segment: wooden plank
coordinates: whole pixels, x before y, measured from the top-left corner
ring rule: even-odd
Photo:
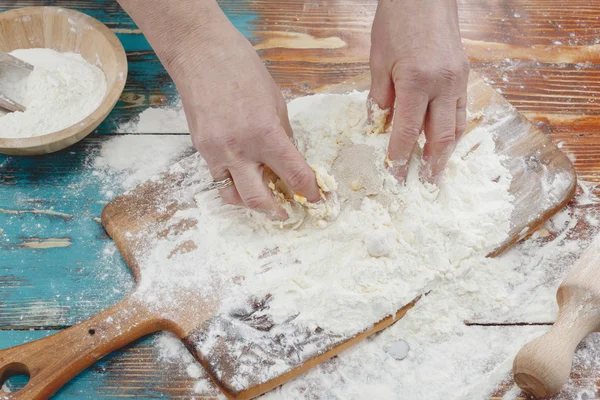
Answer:
[[[93,315],[117,302],[133,289],[133,281],[124,263],[99,222],[100,214],[108,200],[103,181],[95,175],[91,162],[101,145],[111,137],[102,135],[90,137],[69,149],[53,154],[40,157],[14,157],[0,156],[0,255],[0,330],[69,326]],[[118,195],[123,189],[115,182],[109,184],[113,196]],[[142,143],[147,139],[147,135],[135,137]]]
[[[99,223],[95,221],[104,206],[102,184],[93,174],[87,163],[88,156],[99,148],[104,139],[91,138],[68,150],[44,157],[1,157],[0,162],[0,278],[0,329],[69,325],[95,314],[116,302],[131,290],[132,280],[124,264]]]
[[[596,158],[600,151],[596,137],[599,119],[595,98],[598,93],[597,43],[600,24],[597,20],[600,4],[599,0],[571,0],[567,2],[555,0],[460,0],[461,25],[470,57],[477,62],[472,66],[492,81],[514,105],[575,154],[577,171],[583,179],[600,182],[600,172]],[[313,93],[324,85],[347,80],[367,70],[368,28],[377,0],[304,2],[299,0],[253,1],[220,1],[236,25],[257,45],[272,42],[260,50],[274,76],[288,96]],[[47,222],[51,217],[41,214],[0,215],[0,229],[10,223],[10,243],[17,243],[19,225],[34,227],[41,220],[40,238],[78,237],[85,242],[98,233],[91,217],[101,205],[94,202],[103,200],[98,188],[77,177],[86,173],[78,156],[64,153],[62,158],[43,158],[28,160],[9,159],[7,168],[0,167],[0,208],[26,210],[34,208],[62,210],[75,216],[71,222]],[[113,133],[118,122],[129,119],[148,105],[165,103],[176,93],[170,80],[135,25],[112,0],[80,1],[4,0],[0,9],[47,4],[66,6],[82,10],[99,18],[115,31],[125,45],[130,62],[130,75],[125,93],[111,116],[99,129],[99,133]],[[44,288],[53,285],[62,289],[73,287],[100,293],[108,286],[89,277],[77,283],[76,260],[67,267],[51,263],[68,248],[26,249],[35,255],[26,259],[29,265],[53,266],[41,270],[45,274],[56,269],[49,279],[38,270],[25,272],[20,260],[25,249],[11,250],[10,257],[2,257],[0,264],[8,259],[17,271],[14,280],[0,283],[15,301],[11,309],[24,305],[30,307],[39,299],[48,299],[59,292]],[[68,323],[89,315],[102,304],[100,298],[95,305],[65,312],[61,321]],[[81,184],[81,196],[71,203],[61,200],[61,193],[71,190],[74,183]],[[283,38],[285,46],[292,47],[304,43],[315,44],[313,49],[291,49],[283,53],[271,44]],[[99,247],[89,246],[81,255],[84,264],[93,267]],[[31,319],[17,326],[26,327],[41,323],[48,312],[32,313]],[[335,39],[326,41],[328,48],[319,48],[318,39],[340,38],[346,45],[335,49]],[[2,320],[10,327],[19,323],[20,314],[16,311]],[[591,381],[599,376],[595,371],[579,371]],[[285,31],[299,32],[309,36],[284,36]],[[94,137],[82,145],[94,148]],[[0,166],[6,165],[8,159],[0,156]],[[27,297],[41,290],[41,296]],[[59,307],[69,305],[58,300]],[[49,308],[54,307],[55,301],[49,301]],[[506,72],[508,82],[501,80]],[[585,65],[587,59],[596,64]],[[29,282],[23,276],[34,277]]]
[[[556,115],[569,114],[571,124],[580,106],[596,115],[598,110],[594,100],[597,94],[598,68],[593,66],[562,65],[563,76],[551,65],[531,62],[509,72],[509,83],[505,85],[501,79],[507,67],[533,52],[527,46],[551,46],[538,50],[547,63],[564,61],[568,50],[585,61],[598,52],[588,47],[597,44],[600,25],[593,14],[600,8],[599,1],[571,1],[557,7],[555,0],[538,1],[512,0],[508,2],[498,0],[491,1],[460,0],[461,27],[472,60],[502,62],[507,58],[514,59],[505,65],[473,64],[474,69],[491,79],[520,110],[535,118],[559,121]],[[322,5],[306,5],[299,0],[281,2],[222,0],[221,4],[236,26],[255,44],[273,75],[288,96],[314,93],[327,84],[340,83],[368,70],[369,31],[377,0],[352,1],[348,0],[331,1]],[[114,30],[125,45],[130,63],[130,74],[124,94],[110,118],[98,128],[98,133],[112,133],[120,121],[127,121],[149,105],[160,105],[173,99],[176,92],[170,79],[136,26],[114,1],[45,1],[41,0],[13,1],[3,2],[0,10],[22,6],[49,4],[77,8],[101,20]],[[555,87],[545,87],[544,78],[557,73]],[[595,129],[600,125],[595,120],[583,125]],[[572,91],[584,93],[577,96]]]
[[[196,379],[189,376],[186,372],[186,364],[164,361],[159,361],[159,353],[154,343],[156,336],[150,336],[108,356],[93,365],[60,390],[53,398],[69,400],[80,399],[111,399],[120,398],[153,399],[159,398],[178,399],[217,399],[218,389],[210,382],[206,376]],[[57,332],[52,330],[39,330],[37,331],[0,331],[0,348],[11,347],[50,335]],[[27,381],[20,379],[8,384],[9,388],[16,391]],[[197,392],[194,388],[204,388]]]
[[[135,343],[105,358],[78,376],[53,397],[66,400],[127,398],[146,399],[165,398],[174,399],[216,399],[219,393],[207,377],[192,378],[184,371],[187,365],[160,361],[158,351],[153,342],[156,336],[152,336]],[[600,361],[584,357],[584,353],[595,354],[600,343],[600,334],[593,334],[578,349],[575,359],[574,372],[567,389],[561,393],[559,399],[570,399],[570,394],[585,390],[593,392],[597,382],[597,371]],[[9,347],[47,336],[55,331],[19,331],[15,332],[0,332],[0,348]],[[492,394],[490,400],[501,400],[504,394],[513,388],[513,381],[508,376]],[[533,399],[521,394],[515,398],[520,400]],[[511,327],[506,329],[520,329],[520,327]]]

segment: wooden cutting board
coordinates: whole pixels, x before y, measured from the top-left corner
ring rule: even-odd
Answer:
[[[87,321],[50,337],[0,352],[0,381],[12,374],[29,374],[29,384],[19,392],[5,395],[10,399],[46,399],[78,373],[100,358],[142,336],[160,330],[169,330],[176,334],[204,367],[215,382],[230,398],[245,399],[255,397],[337,354],[367,336],[383,329],[399,319],[414,305],[417,299],[363,332],[351,338],[329,334],[319,329],[314,331],[300,330],[291,326],[276,326],[254,315],[267,306],[262,299],[255,299],[252,309],[236,315],[219,315],[218,310],[219,286],[207,287],[165,294],[159,286],[155,288],[157,298],[168,297],[177,301],[150,307],[135,292],[120,303]],[[569,201],[575,192],[576,178],[571,162],[552,141],[522,116],[497,92],[472,72],[469,85],[469,111],[476,116],[481,110],[485,116],[469,122],[468,131],[481,124],[492,126],[498,153],[507,156],[505,164],[514,176],[510,190],[515,197],[509,237],[491,255],[497,255],[514,243],[528,236]],[[194,221],[183,220],[176,224],[170,222],[177,211],[196,207],[194,202],[180,202],[182,191],[191,190],[194,185],[192,165],[197,154],[180,162],[180,167],[160,175],[112,201],[103,212],[102,221],[107,231],[114,240],[138,282],[142,279],[144,255],[158,237],[178,235],[194,226]],[[330,88],[329,92],[342,92],[352,89],[366,89],[370,77],[366,75],[346,85]],[[183,251],[194,243],[180,243],[172,252]],[[208,337],[212,341],[210,346],[199,347]]]

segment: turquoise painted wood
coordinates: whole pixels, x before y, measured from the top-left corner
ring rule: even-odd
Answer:
[[[70,400],[87,400],[124,398],[151,399],[163,398],[176,399],[202,399],[215,398],[217,393],[214,388],[202,397],[194,393],[194,385],[197,381],[188,376],[179,364],[162,362],[158,364],[153,344],[154,336],[150,336],[106,357],[84,372],[64,387],[54,398]],[[21,343],[42,338],[57,331],[18,331],[0,332],[0,348],[15,346]],[[9,381],[7,385],[10,390],[16,391],[26,383],[28,379],[19,377]]]
[[[111,135],[115,134],[119,123],[127,121],[150,105],[160,105],[173,99],[176,93],[174,85],[142,34],[114,0],[0,0],[0,11],[27,6],[55,5],[77,9],[97,18],[109,26],[117,35],[125,47],[129,62],[129,75],[123,96],[111,114],[93,135],[74,147],[52,155],[28,158],[0,156],[0,348],[14,346],[46,335],[76,323],[115,303],[132,290],[134,284],[126,266],[96,220],[107,198],[101,181],[93,174],[89,164],[90,155]],[[194,383],[179,366],[157,362],[150,337],[104,359],[83,373],[56,395],[56,399],[108,399],[130,397],[145,399],[164,398],[201,398],[192,391]],[[307,9],[324,10],[318,17],[297,18],[296,11],[285,13],[279,11],[292,3],[301,11],[303,2],[289,0],[277,2],[262,0],[218,0],[235,26],[252,42],[259,41],[252,32],[268,30],[269,24],[286,23],[293,19],[307,31],[313,28],[317,36],[337,35],[346,28],[341,36],[349,42],[348,51],[361,51],[352,40],[355,32],[365,31],[365,6],[374,11],[375,1],[339,0],[352,11],[340,14],[343,23],[335,24],[336,15],[328,15],[327,3],[335,2],[312,1]],[[345,80],[368,70],[367,62],[331,61],[331,54],[327,50],[317,53],[330,61],[270,60],[268,66],[273,75],[286,91],[311,93],[317,75],[322,82]],[[511,7],[528,8],[527,1],[501,2],[489,0],[488,5],[478,1],[462,2],[475,10],[486,9],[481,15],[465,13],[466,33],[479,40],[491,31],[499,33],[499,42],[521,42],[528,35],[507,36],[504,29],[489,29],[501,18],[489,18],[486,7],[510,21],[514,11]],[[524,111],[538,110],[538,106],[548,110],[551,104],[555,113],[575,106],[570,95],[558,98],[553,90],[547,97],[552,100],[532,108],[533,101],[522,101],[523,87],[537,87],[527,79],[528,73],[511,75],[510,83],[501,83],[505,69],[497,63],[483,63],[478,64],[478,69],[499,82],[508,98]],[[536,74],[563,82],[563,74],[578,69],[572,65],[535,65]],[[593,88],[596,76],[590,68],[579,71],[578,89]],[[537,26],[531,25],[540,41],[569,40],[571,29],[563,29],[562,36],[555,36],[555,28],[546,39]],[[261,17],[249,11],[258,4],[271,10]],[[534,94],[547,93],[548,84],[544,82]],[[537,12],[540,6],[531,1],[531,13]],[[524,64],[513,68],[530,70],[532,65]],[[596,113],[594,108],[585,108],[586,115]],[[574,18],[568,9],[564,14],[565,19]],[[215,390],[202,398],[215,398]],[[523,17],[523,28],[529,26]]]
[[[58,327],[72,324],[89,317],[118,301],[132,289],[132,279],[125,265],[97,220],[106,201],[101,180],[93,175],[89,160],[104,139],[91,138],[67,150],[43,157],[4,157],[0,163],[0,263],[0,329],[11,327]]]
[[[77,1],[63,0],[3,0],[0,4],[0,12],[15,8],[30,6],[58,6],[76,9],[98,19],[114,31],[121,41],[127,53],[129,64],[129,73],[127,83],[122,97],[111,114],[97,129],[95,133],[104,134],[114,134],[119,123],[127,121],[149,106],[154,105],[161,105],[173,100],[176,96],[175,86],[145,38],[131,19],[121,8],[115,0],[81,0]],[[220,2],[222,8],[235,26],[248,38],[252,41],[252,22],[257,17],[245,10],[244,5],[248,0],[226,0]]]
[[[116,127],[149,106],[163,104],[173,99],[176,93],[174,85],[144,37],[127,14],[113,0],[47,1],[23,0],[5,0],[0,3],[0,12],[13,8],[49,5],[73,8],[95,17],[113,29],[125,47],[129,63],[128,81],[122,97],[113,111],[92,136],[72,148],[50,155],[30,158],[0,156],[0,348],[11,347],[49,334],[84,320],[117,302],[133,290],[134,283],[127,267],[99,223],[98,218],[107,199],[101,180],[93,174],[89,161],[107,136],[116,132]],[[104,399],[131,397],[146,399],[163,398],[192,398],[194,381],[175,365],[166,375],[156,363],[150,340],[146,339],[131,348],[111,355],[80,375],[53,397],[59,399]],[[233,8],[224,1],[223,8],[237,28],[250,37],[250,24],[255,16],[240,11],[239,3]],[[8,384],[14,388],[24,383],[15,378]],[[147,363],[140,367],[140,353]]]

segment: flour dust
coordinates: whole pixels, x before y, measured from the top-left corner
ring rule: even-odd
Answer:
[[[382,177],[375,185],[351,174],[339,174],[339,185],[349,185],[342,196],[344,209],[339,218],[324,229],[308,224],[294,230],[282,229],[249,212],[222,205],[217,197],[189,192],[199,207],[176,215],[176,219],[196,218],[201,231],[193,230],[177,240],[203,239],[200,250],[172,258],[169,272],[159,267],[176,242],[158,242],[147,265],[153,283],[172,288],[195,286],[216,279],[225,284],[222,312],[242,306],[247,296],[273,296],[265,315],[277,324],[293,314],[293,324],[313,328],[318,326],[347,336],[369,325],[419,294],[427,293],[408,314],[394,325],[263,397],[267,399],[341,398],[345,399],[384,398],[484,398],[509,376],[512,359],[522,345],[545,331],[549,326],[472,326],[515,321],[550,322],[556,317],[554,294],[563,275],[591,238],[578,233],[583,223],[597,231],[598,221],[591,208],[598,202],[592,186],[581,185],[577,203],[548,222],[535,236],[497,259],[487,259],[484,255],[505,237],[511,208],[507,187],[511,181],[484,128],[467,135],[452,160],[443,184],[436,188],[420,183],[414,172],[406,187],[398,187],[384,174],[383,161],[387,135],[365,135],[364,93],[346,96],[301,98],[290,104],[290,115],[298,145],[310,162],[335,171],[348,171],[338,158],[356,146],[368,146],[375,177]],[[118,177],[112,191],[118,193],[159,171],[148,159],[164,166],[180,158],[189,150],[180,136],[168,136],[154,141],[146,135],[112,139],[105,145],[95,165],[109,189],[111,176]],[[195,368],[195,362],[176,338],[165,334],[156,340],[159,359],[182,364],[182,372],[196,381],[191,390],[200,395],[216,393],[214,385]],[[184,115],[177,109],[155,109],[140,116],[140,124],[149,124],[166,116],[166,126],[184,126]],[[129,139],[127,149],[139,148],[140,162],[122,163],[122,156],[111,158]],[[209,180],[203,160],[196,159],[190,164],[199,170],[194,180]],[[575,359],[590,364],[590,346],[583,344]],[[231,247],[246,249],[239,255],[231,255]],[[466,218],[468,222],[457,228],[451,223]],[[569,383],[579,394],[589,390]],[[153,299],[140,291],[141,298],[151,303]],[[517,391],[508,384],[507,398]],[[206,265],[205,269],[190,269],[189,265]],[[412,170],[419,169],[418,152]],[[242,284],[234,276],[244,276]],[[483,200],[494,200],[492,207]],[[465,156],[478,143],[477,149]]]

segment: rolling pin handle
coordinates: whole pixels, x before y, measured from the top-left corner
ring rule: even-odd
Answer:
[[[596,312],[572,305],[568,305],[562,309],[556,322],[548,332],[525,345],[516,356],[513,363],[513,371],[515,383],[524,391],[538,398],[548,397],[558,393],[569,379],[575,350],[579,343],[590,333],[598,329],[598,316]]]

